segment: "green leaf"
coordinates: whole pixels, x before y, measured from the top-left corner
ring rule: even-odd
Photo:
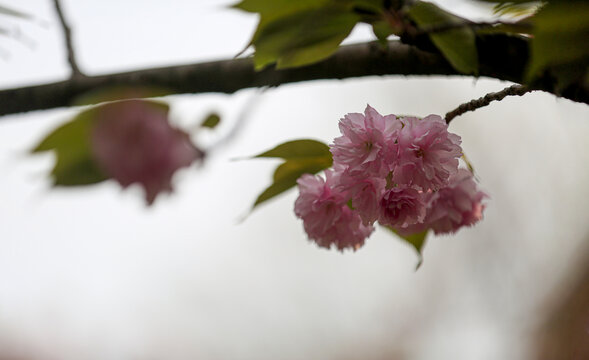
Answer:
[[[260,14],[260,21],[250,44],[255,47],[254,62],[256,69],[259,70],[271,64],[276,63],[277,68],[286,68],[304,66],[325,59],[337,50],[338,46],[349,34],[361,17],[353,11],[358,2],[370,6],[372,1],[328,0],[244,0],[233,7],[243,10]]]
[[[53,150],[56,154],[56,162],[51,172],[55,186],[64,186],[85,185],[97,183],[107,179],[94,162],[91,150],[90,141],[90,134],[96,109],[90,109],[80,113],[71,121],[59,127],[42,140],[39,145],[31,151],[34,153],[44,152]]]
[[[387,39],[390,35],[394,34],[394,31],[391,27],[386,21],[382,20],[371,23],[373,32],[381,45],[386,46],[387,44]]]
[[[258,13],[267,20],[269,20],[281,17],[307,9],[319,7],[330,1],[328,0],[295,0],[297,1],[289,0],[243,0],[231,7],[253,13]]]
[[[526,81],[532,81],[537,77],[543,74],[545,70],[551,69],[553,75],[557,78],[558,84],[561,89],[573,82],[580,80],[587,72],[587,67],[589,63],[589,48],[588,44],[589,34],[589,4],[585,1],[560,1],[547,3],[533,18],[534,28],[534,36],[531,40],[531,53],[526,76]]]
[[[416,250],[418,257],[418,262],[416,266],[416,271],[422,265],[423,261],[423,255],[422,251],[426,241],[429,229],[418,233],[407,235],[402,235],[392,228],[388,226],[382,226],[392,232],[411,246]]]
[[[545,2],[544,0],[508,0],[510,1],[502,0],[477,0],[481,2],[494,3],[493,12],[496,15],[506,15],[516,17],[530,16],[534,14]]]
[[[478,75],[478,58],[475,39],[475,33],[470,27],[461,27],[442,32],[429,33],[429,36],[432,41],[452,66],[461,73]],[[425,28],[436,25],[455,24],[461,24],[467,21],[443,10],[434,4],[422,1],[417,1],[409,10],[409,15],[417,24],[421,28]]]
[[[511,2],[501,2],[497,4],[493,7],[493,11],[495,15],[507,15],[517,17],[528,16],[532,15],[536,12],[537,8],[537,1],[532,2],[523,2],[519,3]]]
[[[381,0],[335,0],[341,3],[347,3],[355,9],[357,10],[360,9],[363,11],[368,11],[376,13],[381,13],[386,10],[385,5],[385,1]]]
[[[474,167],[464,152],[463,153],[461,157],[461,158],[464,162],[467,167],[467,168],[472,174],[476,174],[475,173]]]
[[[296,185],[296,182],[299,177],[304,174],[315,174],[331,166],[331,162],[330,159],[305,159],[303,160],[291,160],[284,163],[279,166],[274,173],[273,179],[273,183],[258,196],[254,204],[254,207],[288,190]]]
[[[323,5],[330,0],[320,0],[322,1],[308,0],[295,1],[289,0],[244,0],[232,7],[250,12],[257,13],[260,15],[260,21],[252,38],[246,48],[254,44],[259,37],[261,32],[270,24],[282,18],[290,16],[299,12],[317,8]]]
[[[278,68],[285,68],[302,66],[325,59],[335,52],[340,44],[349,34],[360,18],[355,14],[343,7],[334,5],[315,9],[310,9],[278,18],[265,24],[257,33],[253,41],[255,48],[254,61],[256,69],[261,69],[270,64],[276,62]]]
[[[253,157],[264,157],[281,158],[286,160],[293,159],[316,158],[322,158],[331,157],[331,154],[329,150],[329,146],[319,141],[308,139],[303,139],[301,140],[296,140],[287,142],[279,145],[272,149],[255,156]]]
[[[263,191],[257,198],[252,208],[254,208],[297,185],[296,182],[299,177],[304,174],[315,174],[325,169],[329,168],[332,164],[332,158],[327,145],[318,141],[305,139],[301,140],[290,141],[258,155],[254,158],[281,158],[285,160],[274,172],[272,184]]]
[[[341,13],[328,12],[326,15],[315,14],[315,19],[310,19],[303,24],[302,29],[311,26],[315,26],[312,31],[304,30],[300,31],[297,41],[292,42],[292,48],[286,49],[277,60],[277,68],[279,69],[304,66],[310,64],[326,59],[336,51],[341,43],[350,33],[360,18],[353,14],[343,12]],[[315,23],[321,19],[326,22]]]
[[[202,127],[213,129],[220,123],[220,116],[216,113],[211,113],[205,118],[201,124],[201,128]]]

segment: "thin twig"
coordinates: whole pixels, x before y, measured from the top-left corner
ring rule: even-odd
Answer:
[[[490,93],[478,99],[472,100],[468,102],[461,105],[455,109],[449,112],[445,116],[445,121],[449,124],[452,119],[465,113],[489,105],[493,101],[499,101],[508,96],[521,96],[529,92],[535,90],[523,85],[513,85],[498,92]]]
[[[67,59],[71,68],[72,72],[72,78],[79,78],[85,75],[80,71],[76,61],[74,49],[72,43],[72,33],[70,28],[64,17],[62,9],[60,4],[60,0],[54,0],[53,2],[63,30],[66,45],[67,53]]]

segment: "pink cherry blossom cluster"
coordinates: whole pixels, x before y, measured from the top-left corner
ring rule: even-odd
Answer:
[[[333,167],[325,171],[325,178],[308,174],[302,176],[297,180],[300,194],[295,203],[295,214],[303,220],[304,228],[310,238],[320,246],[328,248],[333,245],[340,250],[347,248],[358,249],[373,231],[375,222],[388,226],[404,236],[432,229],[436,234],[455,233],[460,227],[473,225],[481,219],[484,208],[482,201],[487,195],[478,189],[471,172],[458,167],[462,153],[460,137],[449,132],[445,122],[439,115],[430,115],[424,118],[389,115],[384,116],[368,105],[364,114],[350,113],[340,120],[339,126],[342,136],[336,138],[330,148],[333,158]]]
[[[204,153],[192,143],[187,133],[171,126],[168,118],[167,109],[150,102],[141,100],[126,100],[104,104],[97,108],[94,124],[90,136],[92,153],[99,168],[109,177],[118,181],[121,186],[126,187],[134,183],[140,184],[144,188],[146,203],[150,206],[161,192],[172,192],[172,179],[177,170],[203,159]]]

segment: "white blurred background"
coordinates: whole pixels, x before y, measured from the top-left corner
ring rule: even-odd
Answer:
[[[139,187],[124,192],[113,182],[80,189],[50,189],[48,175],[54,158],[26,154],[46,133],[75,113],[72,109],[60,109],[0,117],[0,358],[87,360],[254,359],[530,359],[537,330],[547,306],[563,287],[571,269],[587,255],[589,179],[589,107],[539,92],[509,99],[455,119],[450,128],[463,138],[463,148],[474,165],[483,188],[491,195],[482,223],[451,236],[428,238],[423,266],[415,273],[417,258],[411,248],[384,231],[377,231],[357,253],[326,251],[309,242],[293,213],[294,191],[261,207],[240,223],[259,192],[269,184],[275,160],[231,161],[295,138],[315,138],[329,143],[338,133],[337,120],[347,112],[362,112],[368,103],[384,114],[443,114],[464,102],[510,85],[490,79],[424,77],[375,77],[340,81],[321,81],[282,86],[257,97],[240,132],[224,147],[216,151],[203,167],[179,173],[175,194],[159,198],[153,208],[145,208]],[[72,31],[81,69],[91,75],[149,67],[230,58],[243,48],[254,29],[256,18],[227,8],[233,1],[193,0],[62,0]],[[61,80],[69,76],[61,31],[50,0],[5,0],[1,3],[34,15],[40,20],[27,22],[1,17],[0,23],[20,30],[25,40],[0,36],[0,87],[5,88]],[[173,120],[184,127],[194,126],[212,109],[223,114],[220,132],[228,130],[256,95],[256,90],[245,90],[232,95],[213,94],[170,96]],[[471,2],[447,0],[439,4],[465,15],[488,18],[492,12]],[[349,42],[369,40],[369,28],[358,27]]]

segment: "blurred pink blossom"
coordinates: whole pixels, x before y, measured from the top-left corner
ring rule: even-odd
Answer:
[[[126,187],[133,183],[139,183],[144,189],[147,203],[152,204],[158,194],[164,191],[172,191],[172,177],[178,169],[188,166],[197,160],[202,159],[203,154],[190,140],[187,134],[170,126],[167,115],[167,109],[164,105],[140,100],[125,100],[102,105],[98,110],[91,136],[92,150],[96,160],[105,173]]]

